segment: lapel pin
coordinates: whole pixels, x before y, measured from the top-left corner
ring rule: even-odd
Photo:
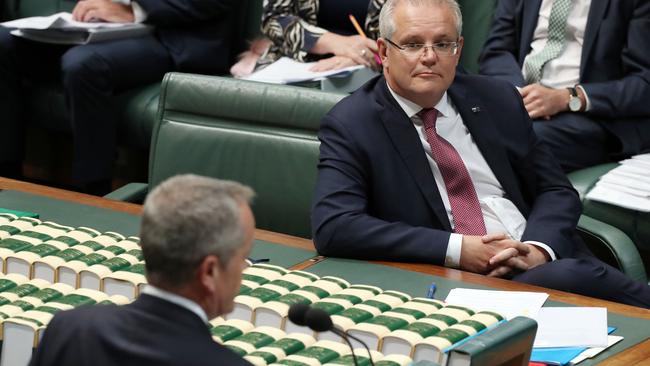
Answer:
[[[472,107],[471,110],[473,113],[477,113],[481,111],[480,107]]]

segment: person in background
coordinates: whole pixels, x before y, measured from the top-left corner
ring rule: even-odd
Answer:
[[[303,62],[318,61],[312,71],[323,71],[357,65],[363,65],[375,69],[379,68],[374,55],[377,51],[375,40],[378,34],[378,14],[385,0],[265,0],[262,21],[262,31],[273,43],[269,50],[258,62],[258,66],[266,65],[284,56]],[[366,38],[359,35],[348,17],[351,13],[365,29]]]
[[[107,305],[86,306],[57,313],[48,326],[30,362],[30,366],[61,365],[73,366],[156,365],[164,366],[251,365],[238,355],[213,340],[210,333],[208,320],[232,311],[234,298],[238,293],[247,258],[252,246],[255,221],[249,205],[253,195],[251,189],[237,183],[192,175],[181,175],[169,179],[155,188],[145,201],[140,230],[140,244],[144,255],[148,285],[134,302],[125,306]]]
[[[384,72],[337,104],[322,120],[319,135],[321,141],[317,180],[312,207],[312,231],[315,245],[320,255],[363,259],[423,262],[639,306],[650,308],[650,285],[634,281],[616,269],[595,258],[577,234],[576,227],[582,209],[579,197],[547,148],[534,133],[529,116],[516,89],[506,82],[494,78],[456,73],[463,45],[461,12],[456,0],[388,0],[380,13],[380,37],[377,42]]]
[[[233,23],[232,9],[237,0],[85,0],[77,2],[73,10],[73,19],[80,21],[100,21],[126,23],[144,23],[154,27],[152,33],[142,36],[76,46],[64,46],[36,42],[10,35],[10,29],[0,27],[0,108],[3,112],[0,139],[0,176],[20,178],[24,147],[24,128],[23,122],[25,93],[24,83],[51,83],[62,84],[67,107],[67,115],[73,134],[74,154],[72,166],[72,179],[78,190],[102,196],[111,190],[112,169],[116,153],[116,134],[119,116],[111,98],[122,91],[160,81],[166,72],[177,71],[211,74],[227,72],[229,65]]]
[[[650,150],[650,40],[650,2],[633,0],[500,0],[496,10],[493,25],[480,59],[479,73],[504,79],[518,88],[537,134],[549,146],[564,170],[567,172]]]

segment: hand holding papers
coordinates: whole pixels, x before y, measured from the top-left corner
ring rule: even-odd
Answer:
[[[257,71],[243,79],[247,80],[278,84],[283,84],[294,83],[304,81],[317,80],[321,80],[328,77],[337,76],[346,76],[355,70],[361,69],[365,66],[358,65],[347,67],[342,69],[317,72],[309,71],[315,63],[307,63],[299,62],[287,57],[283,57],[261,70]]]
[[[63,44],[83,44],[103,41],[121,38],[141,36],[150,32],[151,28],[143,24],[127,23],[89,22],[81,22],[73,20],[70,13],[61,12],[50,16],[42,17],[31,17],[19,19],[2,23],[0,25],[9,28],[18,28],[10,32],[14,35],[40,42]]]

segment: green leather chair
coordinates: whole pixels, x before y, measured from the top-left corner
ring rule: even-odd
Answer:
[[[619,260],[629,262],[635,267],[643,267],[644,262],[646,267],[650,267],[650,213],[646,213],[640,212],[586,199],[586,195],[593,187],[601,176],[619,165],[615,163],[609,163],[587,168],[567,174],[570,180],[580,195],[583,202],[583,210],[584,214],[607,224],[618,229],[627,235],[636,246],[622,248],[618,252]]]
[[[310,222],[310,204],[316,177],[319,145],[317,134],[321,118],[344,96],[338,94],[291,86],[263,84],[227,78],[177,73],[170,73],[164,78],[161,89],[161,102],[151,142],[148,185],[130,184],[106,197],[134,201],[143,197],[147,189],[176,174],[191,173],[238,181],[250,186],[258,193],[253,206],[258,228],[304,237],[311,237]]]
[[[478,73],[478,62],[480,54],[491,27],[494,13],[498,0],[458,0],[463,16],[463,29],[464,45],[461,56],[460,63],[468,72]]]

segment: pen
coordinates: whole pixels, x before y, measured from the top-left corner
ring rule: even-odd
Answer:
[[[437,288],[435,282],[432,282],[427,292],[426,297],[426,298],[431,299],[433,299]]]
[[[353,14],[349,14],[349,18],[354,27],[358,33],[358,34],[364,38],[367,38],[364,31],[363,30],[360,26]],[[382,64],[381,60],[377,54],[373,52],[373,55],[375,60],[378,65]]]

